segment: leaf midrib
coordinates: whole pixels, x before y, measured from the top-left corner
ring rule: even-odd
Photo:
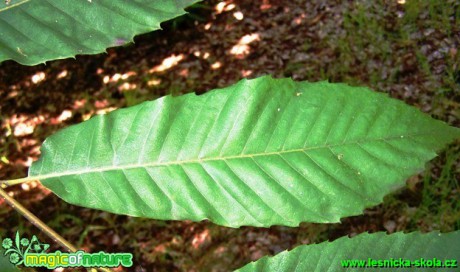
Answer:
[[[6,6],[5,7],[0,9],[0,13],[10,9],[21,5],[27,3],[31,1],[32,0],[25,0],[23,1],[18,3],[12,4],[10,4]]]
[[[29,176],[25,179],[32,180],[42,180],[51,178],[75,175],[80,175],[95,172],[106,172],[116,170],[124,170],[138,168],[157,167],[162,166],[179,165],[199,163],[214,161],[222,161],[236,159],[251,158],[265,156],[279,155],[298,152],[302,152],[319,149],[341,146],[358,144],[365,142],[365,143],[392,140],[400,140],[406,137],[414,137],[434,135],[433,133],[425,133],[421,134],[406,135],[398,136],[394,136],[383,138],[359,140],[345,143],[317,146],[273,152],[258,153],[252,154],[243,154],[228,156],[204,158],[200,159],[186,160],[163,162],[154,162],[120,165],[116,165],[93,168],[75,171],[57,172],[41,175],[33,176]]]

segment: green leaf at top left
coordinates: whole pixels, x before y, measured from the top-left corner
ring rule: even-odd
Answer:
[[[160,29],[160,23],[176,17],[185,13],[184,9],[198,0],[164,0],[160,1],[142,0],[132,0],[128,1],[116,0],[11,0],[7,5],[3,0],[0,4],[0,62],[11,59],[25,65],[34,65],[51,60],[68,58],[83,54],[97,54],[103,52],[109,47],[119,46],[132,41],[135,35]]]

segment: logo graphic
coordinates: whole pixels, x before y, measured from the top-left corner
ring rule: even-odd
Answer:
[[[19,232],[16,232],[14,240],[9,238],[2,239],[2,247],[5,251],[4,254],[5,256],[9,255],[9,261],[16,266],[21,265],[28,267],[45,267],[49,269],[53,269],[59,267],[84,267],[88,268],[93,267],[117,267],[121,266],[126,267],[131,267],[133,264],[132,260],[133,256],[131,253],[106,253],[102,251],[95,253],[87,253],[82,250],[72,253],[68,253],[57,251],[50,253],[45,252],[49,248],[49,244],[41,243],[35,235],[30,239],[20,237]]]
[[[18,231],[16,233],[14,243],[12,239],[8,238],[3,239],[2,244],[2,248],[5,250],[4,255],[9,255],[9,259],[12,264],[16,265],[20,265],[24,263],[24,256],[29,253],[43,253],[49,248],[49,244],[41,243],[34,234],[31,240],[25,238],[21,238]]]

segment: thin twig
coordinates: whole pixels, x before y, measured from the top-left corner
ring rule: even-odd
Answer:
[[[0,188],[0,196],[5,199],[5,200],[11,207],[17,211],[22,215],[29,221],[38,228],[45,233],[45,234],[56,242],[69,252],[75,252],[79,250],[48,226],[42,221],[23,206],[13,198],[9,196],[7,192]],[[98,268],[98,270],[103,271],[111,271],[110,269],[104,268]],[[95,269],[90,269],[90,271],[95,271]],[[2,183],[2,188],[4,185]]]
[[[10,205],[17,211],[21,214],[34,225],[42,231],[49,237],[59,244],[69,252],[76,252],[78,249],[49,227],[37,217],[29,211],[21,204],[11,197],[9,196],[7,192],[0,188],[0,196],[4,198],[6,202]]]

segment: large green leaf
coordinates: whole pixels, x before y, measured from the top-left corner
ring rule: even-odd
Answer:
[[[160,23],[185,13],[184,8],[198,0],[164,0],[160,1],[142,0],[133,0],[127,1],[115,0],[12,0],[7,5],[3,0],[0,4],[0,62],[5,60],[12,59],[22,64],[33,65],[50,60],[72,57],[78,54],[95,54],[104,52],[106,48],[121,45],[131,41],[134,35],[160,29]]]
[[[364,266],[368,265],[367,269],[371,271],[418,271],[459,271],[457,260],[460,260],[460,231],[444,234],[434,232],[427,234],[415,232],[407,234],[399,233],[388,235],[382,232],[373,234],[364,233],[353,238],[344,237],[332,242],[324,242],[320,244],[299,246],[291,251],[285,251],[273,257],[265,257],[236,271],[275,271],[279,272],[284,271],[292,272],[299,271],[364,271]],[[448,267],[436,267],[436,265],[445,265]],[[412,268],[407,267],[410,261]],[[387,265],[386,268],[378,265]]]
[[[233,86],[198,96],[191,94],[178,97],[169,96],[93,118],[81,124],[69,127],[48,138],[43,144],[41,158],[30,167],[29,175],[41,180],[45,186],[70,203],[129,215],[161,219],[188,219],[196,221],[207,219],[221,225],[237,227],[243,225],[263,226],[278,225],[296,226],[301,222],[338,222],[341,217],[360,214],[364,208],[380,203],[384,195],[404,185],[404,180],[423,167],[425,162],[437,155],[433,152],[460,135],[460,130],[433,119],[416,109],[365,88],[353,87],[342,84],[295,82],[290,79],[263,78],[244,80]]]

